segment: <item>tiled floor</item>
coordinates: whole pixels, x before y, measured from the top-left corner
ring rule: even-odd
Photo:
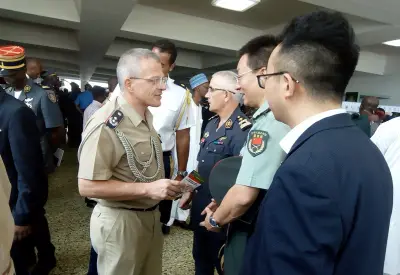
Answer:
[[[76,151],[68,149],[65,155],[63,164],[50,178],[49,200],[47,204],[47,216],[49,221],[53,242],[56,248],[58,263],[57,268],[51,273],[55,275],[71,275],[75,274],[80,275],[86,274],[88,263],[90,246],[89,241],[89,221],[91,210],[85,206],[83,198],[79,196],[77,188],[77,170]],[[194,268],[191,254],[192,242],[192,235],[190,231],[185,231],[176,227],[173,227],[169,236],[165,238],[163,264],[163,274],[174,275],[185,275],[194,274]]]

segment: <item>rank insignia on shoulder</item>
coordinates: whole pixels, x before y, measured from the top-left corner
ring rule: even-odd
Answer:
[[[248,129],[252,126],[252,123],[246,118],[240,116],[238,117],[239,123],[239,125],[240,129],[244,131]]]
[[[225,123],[225,128],[228,129],[232,128],[233,123],[232,119],[228,119]]]
[[[247,144],[247,148],[250,154],[254,157],[258,156],[266,150],[268,141],[269,135],[266,131],[254,130],[249,133],[249,135]]]
[[[120,124],[124,117],[124,115],[121,111],[117,110],[108,118],[106,122],[106,126],[110,128],[110,129],[114,129]]]
[[[24,93],[26,93],[30,92],[31,88],[31,86],[27,85],[24,87]]]
[[[57,101],[57,99],[55,93],[51,90],[46,90],[49,100],[53,103],[56,103]]]

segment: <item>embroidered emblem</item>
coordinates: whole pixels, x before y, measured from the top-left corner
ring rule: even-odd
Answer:
[[[206,132],[203,137],[205,139],[209,136],[209,132]]]
[[[231,119],[228,119],[225,123],[225,128],[228,129],[232,128],[233,122]]]
[[[53,103],[56,103],[57,101],[57,99],[54,92],[52,91],[46,91],[48,92],[48,96],[49,100]]]
[[[27,85],[24,87],[24,93],[26,93],[30,92],[31,88],[31,86]]]
[[[107,119],[106,124],[109,128],[114,129],[120,124],[124,117],[123,113],[121,111],[117,110]]]
[[[254,157],[258,156],[259,155],[265,151],[267,147],[267,143],[269,136],[268,132],[258,130],[254,130],[249,133],[249,138],[247,144],[247,148],[250,154]]]

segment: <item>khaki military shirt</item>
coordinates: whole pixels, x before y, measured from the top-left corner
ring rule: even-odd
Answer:
[[[134,175],[129,166],[126,152],[122,143],[116,134],[115,130],[106,125],[110,118],[113,118],[117,111],[123,114],[123,118],[115,129],[123,133],[133,148],[133,153],[140,162],[147,162],[151,157],[151,162],[148,168],[143,173],[144,176],[150,177],[156,174],[160,165],[161,168],[153,181],[164,178],[161,143],[158,135],[153,127],[153,122],[151,113],[147,109],[145,114],[146,120],[145,122],[131,105],[120,95],[108,102],[89,119],[83,134],[83,139],[78,157],[80,162],[78,177],[82,179],[93,180],[107,180],[112,179],[127,182],[141,182]],[[137,208],[144,209],[156,205],[159,201],[148,199],[144,199],[129,201],[109,201],[101,199],[94,199],[102,205],[112,207]],[[157,163],[156,150],[159,150],[161,156]],[[137,168],[142,171],[143,167],[135,160]],[[155,142],[154,146],[151,145],[151,136]]]

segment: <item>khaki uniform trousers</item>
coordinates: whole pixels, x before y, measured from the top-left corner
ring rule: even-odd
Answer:
[[[91,242],[98,255],[97,263],[98,275],[162,275],[162,261],[163,239],[160,220],[160,214],[158,209],[147,212],[143,212],[107,207],[97,204],[92,213],[90,224],[90,232]]]

